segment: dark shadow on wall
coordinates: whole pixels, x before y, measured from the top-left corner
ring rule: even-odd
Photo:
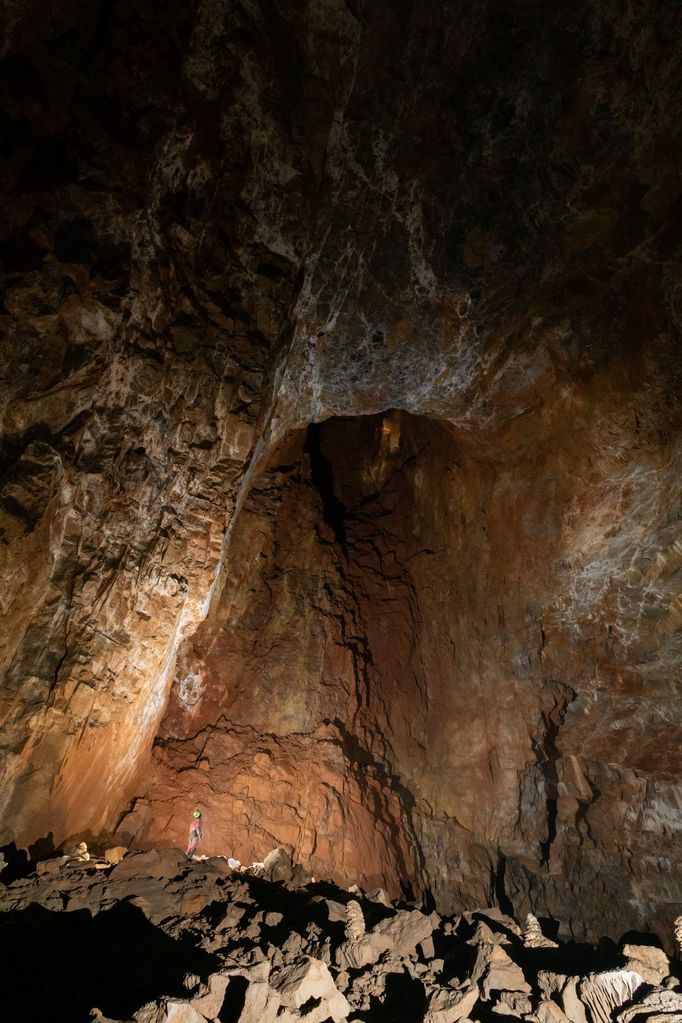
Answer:
[[[322,452],[320,442],[320,424],[310,423],[303,451],[309,455],[312,482],[318,491],[321,499],[324,519],[333,531],[337,542],[345,551],[347,544],[347,538],[345,524],[347,510],[343,503],[336,497],[332,467]]]
[[[35,864],[31,861],[27,852],[23,849],[18,849],[14,841],[0,848],[0,882],[8,884],[31,873],[35,868]]]
[[[33,844],[29,846],[29,856],[31,863],[50,858],[57,853],[54,842],[54,834],[51,830],[47,835],[36,840]]]
[[[97,1007],[108,1017],[128,1019],[141,1005],[163,995],[188,997],[182,982],[185,973],[195,973],[204,977],[221,966],[216,957],[194,947],[176,942],[148,921],[140,909],[128,903],[122,903],[93,917],[89,911],[55,912],[34,904],[25,909],[0,914],[0,960],[4,981],[0,995],[2,1023],[52,1023],[59,1018],[73,1023],[89,1023],[91,1009]]]

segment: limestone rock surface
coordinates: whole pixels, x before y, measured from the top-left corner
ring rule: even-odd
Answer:
[[[675,4],[569,3],[357,0],[37,3],[2,1],[0,34],[3,216],[0,228],[0,842],[24,848],[116,835],[115,844],[185,846],[188,815],[200,799],[207,821],[201,852],[259,862],[276,846],[313,874],[407,898],[428,894],[443,913],[492,904],[560,922],[562,939],[654,930],[672,952],[672,921],[681,913],[682,472],[680,21]]]

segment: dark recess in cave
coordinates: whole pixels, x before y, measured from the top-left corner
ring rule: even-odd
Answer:
[[[548,866],[552,845],[557,835],[558,791],[559,782],[558,765],[561,759],[561,752],[557,745],[557,738],[566,713],[567,705],[563,700],[548,715],[545,722],[545,733],[543,741],[539,744],[535,744],[534,748],[542,767],[545,783],[546,796],[547,830],[546,839],[540,843],[542,862]]]
[[[187,943],[178,943],[149,922],[140,909],[125,901],[92,917],[88,910],[55,912],[37,905],[0,915],[0,957],[5,977],[12,977],[12,983],[3,985],[2,998],[3,1020],[53,1023],[57,1005],[62,1018],[74,1023],[88,1023],[93,1006],[116,1018],[127,1018],[142,1004],[160,996],[185,996],[183,976],[190,971],[204,977],[221,965],[216,957]],[[112,984],[112,970],[117,980]]]
[[[309,455],[312,481],[321,496],[324,520],[333,531],[337,542],[345,551],[347,546],[347,536],[345,526],[345,519],[347,515],[347,509],[341,501],[335,496],[333,471],[330,463],[321,450],[321,424],[311,423],[308,428],[304,450]]]
[[[500,853],[499,855],[497,868],[494,878],[494,886],[497,903],[501,911],[510,916],[514,917],[514,907],[506,892],[505,886],[506,862],[506,857]]]

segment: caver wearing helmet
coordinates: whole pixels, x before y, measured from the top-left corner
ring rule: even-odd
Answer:
[[[202,826],[202,813],[198,809],[193,812],[193,819],[190,826],[188,846],[186,851],[187,859],[191,859],[194,855],[201,839],[203,837]]]

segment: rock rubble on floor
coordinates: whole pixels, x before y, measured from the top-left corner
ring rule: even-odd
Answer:
[[[630,942],[599,951],[587,946],[563,945],[544,939],[537,918],[523,935],[514,920],[492,907],[447,918],[409,903],[391,904],[383,892],[352,892],[312,880],[280,849],[265,859],[266,869],[233,870],[222,857],[187,860],[179,850],[161,849],[109,857],[119,862],[58,858],[52,871],[45,869],[0,885],[0,940],[2,959],[11,981],[4,1019],[56,1019],[54,1005],[61,1004],[70,1020],[137,1023],[385,1023],[457,1023],[522,1020],[533,1023],[680,1023],[682,1019],[680,964],[653,945]],[[59,986],[61,1002],[54,1003],[53,985]]]

